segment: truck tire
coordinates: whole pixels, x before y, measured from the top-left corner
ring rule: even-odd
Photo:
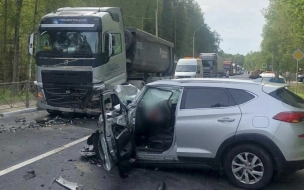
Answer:
[[[227,176],[232,183],[236,186],[242,189],[246,189],[250,190],[261,189],[265,187],[269,183],[273,176],[273,164],[270,155],[263,149],[257,146],[249,144],[240,145],[232,148],[224,158],[225,171]]]
[[[125,37],[125,49],[128,50],[130,48],[133,43],[133,35],[132,34],[129,30],[125,29],[124,31]]]

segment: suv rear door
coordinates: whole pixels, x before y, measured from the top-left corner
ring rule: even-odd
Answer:
[[[234,136],[241,118],[241,111],[236,103],[225,88],[201,87],[186,87],[183,93],[181,105],[180,109],[177,115],[176,126],[177,154],[178,158],[185,157],[197,157],[214,158],[219,147],[227,138]]]

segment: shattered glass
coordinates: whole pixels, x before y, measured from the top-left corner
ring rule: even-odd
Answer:
[[[172,92],[170,91],[162,90],[155,88],[150,88],[145,94],[143,98],[141,103],[145,103],[142,106],[150,107],[155,105],[163,101],[165,101],[169,99],[172,94]]]
[[[130,102],[134,101],[133,100],[140,91],[138,88],[132,85],[117,85],[114,89],[117,94],[118,97],[123,104],[126,105],[128,104],[128,100]]]

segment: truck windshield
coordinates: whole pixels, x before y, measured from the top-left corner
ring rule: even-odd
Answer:
[[[91,55],[99,52],[98,39],[98,32],[93,32],[71,31],[43,31],[38,34],[37,52],[37,56],[47,57],[53,55],[49,53],[59,53],[63,56],[65,55],[70,56],[75,54],[80,53],[84,55]]]
[[[197,66],[195,65],[177,65],[176,68],[176,72],[196,72],[197,70]]]
[[[213,60],[202,60],[203,67],[212,67],[213,65]]]

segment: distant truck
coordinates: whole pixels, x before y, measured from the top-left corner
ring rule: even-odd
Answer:
[[[235,74],[233,72],[232,61],[224,61],[223,65],[224,64],[223,66],[225,74],[227,71],[229,71],[229,76],[233,76]]]
[[[76,8],[65,7],[43,16],[40,22],[37,35],[33,33],[29,39],[29,53],[35,57],[36,61],[36,79],[35,84],[37,87],[37,107],[45,109],[52,114],[57,114],[61,112],[73,112],[95,114],[100,114],[100,91],[109,90],[120,84],[132,84],[141,89],[145,84],[156,80],[173,78],[175,69],[173,44],[158,37],[135,28],[124,28],[122,13],[121,9],[117,7],[74,7]],[[33,42],[36,35],[37,43]]]
[[[182,59],[179,59],[177,63],[175,71],[175,75],[174,75],[176,79],[181,78],[202,78],[203,76],[203,71],[202,62],[200,59],[190,58],[186,58]]]
[[[199,56],[202,61],[203,69],[203,77],[205,78],[209,78],[222,77],[225,75],[223,65],[223,58],[219,55],[216,53],[200,53],[200,56]]]

